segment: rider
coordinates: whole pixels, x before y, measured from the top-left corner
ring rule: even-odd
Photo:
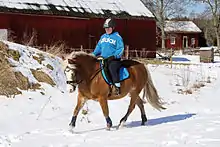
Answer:
[[[122,37],[115,30],[116,23],[115,23],[114,19],[110,18],[109,18],[105,20],[103,27],[104,28],[106,33],[102,35],[93,53],[96,56],[100,56],[105,60],[106,58],[108,66],[112,79],[113,85],[114,83],[116,95],[119,95],[120,93],[120,86],[119,75],[119,71],[121,64],[120,59],[121,61],[121,57],[124,51],[124,45]]]

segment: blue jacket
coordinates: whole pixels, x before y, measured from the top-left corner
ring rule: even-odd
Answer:
[[[114,32],[111,34],[106,34],[106,33],[102,35],[93,53],[96,56],[102,56],[103,58],[107,58],[111,56],[114,56],[116,58],[121,58],[122,55],[124,50],[124,44],[122,38],[118,33],[119,32]]]

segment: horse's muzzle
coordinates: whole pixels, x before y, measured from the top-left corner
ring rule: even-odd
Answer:
[[[74,92],[76,90],[76,86],[74,82],[72,81],[67,81],[66,83],[72,86],[72,89],[70,89],[70,93]]]

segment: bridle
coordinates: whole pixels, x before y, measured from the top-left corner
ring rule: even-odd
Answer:
[[[76,82],[74,81],[76,80],[67,80],[66,83],[74,87],[80,83],[82,81]],[[73,71],[74,69],[75,68],[71,68],[71,67],[67,65],[64,71],[65,75],[68,75],[66,73],[70,71]],[[73,79],[73,75],[71,73],[71,79]]]
[[[67,80],[66,83],[74,87],[75,87],[84,81],[83,79],[78,80],[80,81],[74,80]],[[103,68],[99,67],[92,76],[89,80],[90,81],[94,79]],[[67,65],[67,66],[64,71],[65,73],[70,71],[70,70],[74,71],[76,69],[74,68],[73,68]],[[73,79],[73,76],[71,75],[72,76],[71,79]]]

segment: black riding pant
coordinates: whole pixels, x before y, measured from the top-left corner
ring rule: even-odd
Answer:
[[[118,83],[120,80],[119,75],[119,71],[121,66],[121,62],[120,59],[114,59],[109,61],[108,62],[108,67],[112,78],[112,82],[114,83]]]

